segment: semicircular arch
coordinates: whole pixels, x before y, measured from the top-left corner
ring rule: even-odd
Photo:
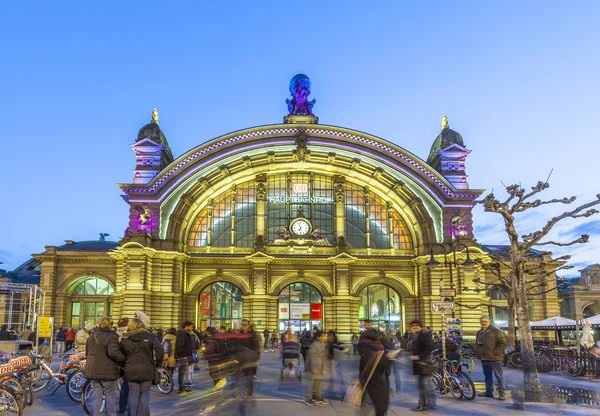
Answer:
[[[387,286],[391,288],[397,292],[402,298],[410,297],[414,297],[415,295],[412,290],[408,283],[399,278],[387,277],[383,282],[379,275],[376,275],[363,278],[354,286],[351,292],[351,296],[360,296],[361,292],[369,286],[373,284],[378,284]]]
[[[241,291],[243,296],[251,294],[251,289],[245,281],[238,276],[230,273],[218,274],[210,273],[199,276],[194,276],[189,285],[189,288],[186,293],[198,296],[202,290],[212,283],[220,282],[224,282],[233,284]]]
[[[72,274],[63,281],[60,286],[58,292],[61,293],[70,294],[71,291],[75,286],[88,278],[97,278],[106,281],[110,285],[112,289],[116,291],[116,279],[100,273],[87,271],[80,271]]]
[[[332,295],[331,288],[321,279],[317,276],[314,276],[310,274],[306,274],[302,277],[299,277],[297,273],[284,276],[277,280],[272,286],[270,291],[273,295],[278,296],[284,288],[294,283],[305,283],[310,285],[316,288],[320,292],[321,296],[328,296]]]

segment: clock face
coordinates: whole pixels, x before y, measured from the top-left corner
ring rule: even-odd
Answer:
[[[291,224],[291,230],[294,234],[299,236],[303,236],[307,235],[310,231],[311,226],[310,225],[308,221],[302,219],[298,219]]]

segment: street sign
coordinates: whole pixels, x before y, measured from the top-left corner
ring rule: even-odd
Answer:
[[[440,297],[455,297],[456,295],[456,290],[453,288],[442,288],[444,289],[440,289]]]
[[[434,312],[450,312],[454,311],[455,306],[455,302],[432,301],[434,302],[431,302],[431,311]]]
[[[447,318],[447,324],[452,325],[460,325],[462,321],[461,320],[460,318]]]

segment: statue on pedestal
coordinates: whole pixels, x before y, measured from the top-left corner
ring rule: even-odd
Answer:
[[[303,74],[296,74],[290,82],[289,88],[292,98],[286,100],[289,112],[289,115],[307,115],[314,116],[312,108],[317,100],[308,101],[308,97],[310,94],[311,83],[309,78]]]

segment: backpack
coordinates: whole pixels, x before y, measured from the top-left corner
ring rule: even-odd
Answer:
[[[303,349],[307,349],[311,346],[312,342],[312,338],[308,337],[304,337],[302,341],[302,347]]]

